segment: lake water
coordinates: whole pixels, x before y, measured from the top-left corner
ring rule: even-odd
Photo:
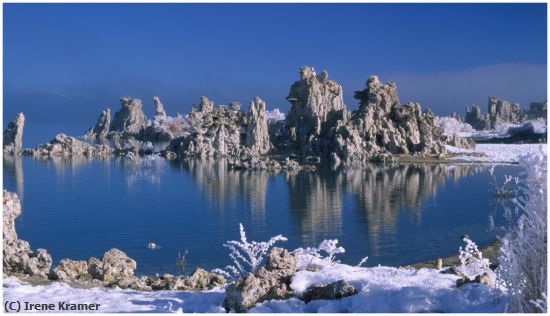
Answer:
[[[46,248],[56,262],[63,258],[86,259],[92,256],[99,257],[108,249],[116,246],[138,262],[137,274],[175,273],[178,253],[188,252],[185,273],[198,266],[210,269],[229,265],[228,252],[222,245],[225,241],[239,238],[238,224],[243,223],[250,240],[265,240],[277,234],[285,235],[289,240],[279,244],[289,249],[317,245],[323,239],[337,239],[347,252],[337,257],[345,263],[355,264],[368,255],[367,265],[403,265],[457,253],[461,235],[467,234],[481,246],[494,241],[497,231],[492,228],[507,224],[490,191],[489,166],[450,164],[405,164],[386,166],[373,164],[362,170],[339,172],[321,169],[313,173],[301,172],[293,174],[238,171],[229,170],[224,160],[192,161],[167,161],[158,158],[149,165],[138,167],[126,159],[112,158],[106,160],[70,159],[39,160],[31,158],[4,158],[4,188],[18,193],[23,203],[23,214],[15,221],[19,237],[30,242],[33,249]],[[497,175],[509,174],[516,175],[520,169],[515,166],[497,166]],[[146,248],[151,241],[159,246],[153,250]]]

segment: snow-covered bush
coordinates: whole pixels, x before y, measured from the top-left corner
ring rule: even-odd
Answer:
[[[233,265],[229,265],[225,267],[225,270],[217,269],[213,270],[213,271],[229,277],[237,277],[246,275],[249,273],[255,273],[262,263],[269,249],[278,241],[287,241],[286,237],[279,235],[272,237],[267,241],[263,242],[252,241],[250,242],[247,240],[246,233],[242,224],[239,224],[240,228],[240,241],[230,240],[222,245],[230,250],[229,256],[233,261]]]
[[[343,247],[337,246],[339,240],[335,239],[333,240],[327,239],[329,240],[324,240],[320,243],[318,247],[299,248],[293,251],[299,255],[310,255],[314,257],[322,259],[328,262],[334,262],[335,256],[337,254],[346,252]],[[321,252],[325,252],[324,256]]]
[[[496,198],[501,199],[509,199],[517,196],[519,188],[519,177],[513,177],[510,175],[505,175],[505,182],[500,186],[494,173],[495,169],[495,166],[493,166],[488,170],[492,178],[493,194]]]
[[[522,183],[521,190],[524,194],[515,199],[515,203],[522,213],[516,222],[501,240],[502,244],[499,257],[499,267],[497,271],[498,281],[508,289],[509,299],[507,310],[511,312],[547,312],[547,185],[547,159],[546,152],[542,150],[537,153],[530,153],[520,158],[520,164],[525,170],[526,183]]]
[[[270,111],[266,111],[266,118],[269,124],[270,123],[274,123],[285,119],[285,114],[281,112],[278,108],[275,109]]]
[[[444,130],[444,135],[451,136],[454,134],[458,134],[458,135],[463,137],[468,136],[476,131],[471,125],[466,123],[460,122],[454,117],[436,117],[435,120],[436,125]]]
[[[466,243],[465,248],[459,247],[459,257],[461,264],[458,270],[471,281],[475,280],[477,276],[481,276],[490,270],[490,263],[488,259],[483,257],[482,253],[477,246],[468,236],[464,236],[462,240]]]

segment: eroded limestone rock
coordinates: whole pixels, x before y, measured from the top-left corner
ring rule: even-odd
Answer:
[[[91,139],[100,139],[105,138],[109,135],[111,118],[109,107],[108,109],[103,110],[100,115],[95,125],[88,130],[85,134],[85,137]]]
[[[23,240],[18,239],[14,221],[21,213],[21,205],[17,194],[3,190],[3,223],[4,227],[3,236],[3,272],[7,274],[20,274],[42,278],[47,278],[52,262],[52,258],[45,249],[39,249],[32,251],[28,242]]]
[[[129,278],[133,277],[135,268],[137,267],[136,261],[127,256],[125,253],[115,248],[113,248],[105,253],[101,259],[99,260],[93,257],[88,260],[88,269],[89,273],[93,278],[108,282],[113,282],[120,279]]]
[[[117,131],[132,135],[137,135],[146,127],[147,123],[147,119],[143,111],[142,106],[142,102],[140,99],[129,97],[120,97],[121,109],[115,113],[113,121],[111,123],[111,131]]]
[[[522,110],[519,103],[510,104],[507,100],[502,100],[495,96],[490,96],[488,100],[487,113],[482,114],[480,108],[474,105],[471,107],[466,108],[465,122],[471,125],[478,130],[495,129],[498,125],[507,124],[520,124],[529,119],[543,118],[546,119],[546,101],[542,102],[531,102],[529,110],[526,111]]]
[[[60,133],[55,136],[49,143],[39,145],[34,149],[32,150],[32,154],[36,156],[77,156],[96,157],[101,158],[106,157],[113,152],[112,148],[105,144],[93,145],[79,140],[73,137]]]
[[[201,96],[200,101],[199,108],[201,112],[209,112],[213,110],[214,109],[214,105],[213,101],[209,100],[206,96]]]
[[[3,141],[3,149],[4,155],[15,155],[20,153],[22,148],[22,142],[23,132],[25,121],[25,117],[23,113],[19,113],[12,122],[8,123],[8,127],[4,130]]]
[[[92,276],[88,272],[88,264],[85,260],[77,261],[66,259],[62,259],[57,266],[53,269],[52,274],[54,278],[63,281],[86,281],[91,280]]]
[[[542,101],[544,102],[531,102],[529,106],[529,110],[527,113],[528,118],[530,119],[534,119],[541,118],[547,119],[547,101]]]
[[[303,294],[303,300],[307,303],[313,300],[322,300],[320,299],[329,300],[342,299],[342,298],[353,295],[359,293],[354,287],[343,280],[340,280],[329,284],[316,284],[312,285],[305,290]]]
[[[448,145],[460,148],[473,149],[475,148],[476,144],[473,140],[465,138],[460,137],[456,134],[454,134],[450,136],[443,136],[443,137]]]
[[[287,145],[286,149],[294,152],[301,156],[316,155],[320,154],[321,140],[335,124],[339,120],[345,121],[347,113],[343,98],[343,92],[342,88],[336,81],[328,79],[328,73],[325,71],[318,75],[312,67],[305,66],[300,69],[300,80],[295,82],[291,87],[287,99],[292,105],[289,113],[285,120],[283,140],[281,145]]]
[[[290,287],[290,281],[291,277],[296,271],[297,258],[295,254],[289,253],[286,249],[280,248],[273,248],[268,255],[266,266],[261,268],[254,274],[249,273],[246,277],[240,279],[226,288],[226,297],[224,301],[224,307],[227,311],[234,310],[238,312],[243,312],[261,302],[266,300],[277,299],[286,299],[292,296],[293,292]]]
[[[131,153],[138,155],[142,146],[142,142],[135,138],[126,134],[120,133],[113,133],[111,136],[114,146],[114,151],[115,155],[120,156],[124,156]]]
[[[174,290],[199,291],[210,290],[217,287],[223,286],[226,282],[225,278],[218,274],[210,272],[200,268],[198,268],[188,276],[176,276],[169,274],[165,274],[159,277],[145,277],[137,278],[135,277],[119,281],[116,285],[122,288],[143,289],[149,288],[149,290]]]
[[[250,104],[248,118],[248,124],[246,130],[246,146],[252,150],[255,155],[265,155],[270,149],[270,145],[267,120],[266,115],[266,103],[257,96]]]
[[[383,154],[433,155],[438,156],[446,152],[442,129],[436,126],[434,116],[430,110],[422,111],[421,106],[417,103],[400,104],[396,86],[394,83],[382,84],[377,76],[371,76],[366,84],[366,89],[356,92],[355,96],[360,102],[359,109],[353,112],[348,122],[338,121],[336,125],[333,140],[334,147],[330,151],[335,153],[343,164],[347,166],[361,166],[365,161]],[[332,161],[339,161],[333,157]]]
[[[229,109],[223,105],[214,108],[213,102],[202,96],[201,100],[200,111],[193,108],[189,116],[189,123],[192,134],[174,139],[166,149],[175,153],[181,158],[188,157],[204,158],[209,157],[225,157],[229,156],[238,157],[245,146],[247,135],[247,126],[250,120],[246,113]]]
[[[158,96],[154,96],[156,97],[153,97],[153,100],[155,108],[155,117],[166,118],[167,115],[164,109],[164,107]]]

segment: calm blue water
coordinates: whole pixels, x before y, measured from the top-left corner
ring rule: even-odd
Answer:
[[[498,228],[506,223],[500,210],[496,210],[490,191],[490,178],[486,167],[470,165],[406,164],[390,167],[371,165],[363,170],[336,172],[320,170],[314,173],[274,174],[228,170],[224,161],[208,161],[168,162],[160,158],[149,167],[137,168],[125,159],[92,160],[82,159],[41,161],[32,158],[4,159],[4,188],[19,193],[23,204],[23,212],[16,222],[18,234],[35,248],[47,248],[56,262],[63,258],[86,259],[92,256],[99,257],[112,246],[121,249],[138,262],[137,274],[175,273],[177,253],[188,250],[186,272],[197,266],[208,268],[222,267],[229,263],[227,248],[221,247],[224,241],[239,238],[238,223],[243,223],[250,240],[265,240],[274,235],[282,234],[290,239],[281,245],[290,249],[316,245],[325,238],[336,238],[347,251],[338,257],[345,263],[356,264],[365,256],[370,256],[367,265],[402,265],[456,253],[461,244],[460,236],[466,233],[481,245],[493,242],[497,233],[491,226],[491,219]],[[513,166],[499,166],[496,174],[517,174],[520,168]],[[151,241],[159,247],[151,251],[146,246]]]

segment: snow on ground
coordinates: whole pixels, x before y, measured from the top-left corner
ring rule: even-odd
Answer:
[[[328,283],[343,279],[359,289],[358,294],[339,300],[317,300],[307,304],[297,298],[267,301],[257,305],[249,312],[322,312],[326,313],[334,312],[504,312],[504,298],[497,299],[493,290],[485,285],[471,283],[457,289],[455,285],[457,277],[449,274],[441,274],[437,270],[425,268],[419,270],[402,268],[382,267],[365,268],[327,262],[320,259],[308,260],[309,264],[320,269],[316,272],[300,271],[292,279],[291,288],[300,296],[308,286],[317,283]],[[31,286],[11,277],[4,280],[4,300],[12,301],[16,300],[45,303],[64,301],[75,303],[101,303],[99,312],[225,312],[222,307],[224,296],[223,289],[202,292],[168,291],[146,292],[115,289],[75,289],[65,284],[56,282],[49,285]]]
[[[449,152],[457,155],[450,158],[448,160],[459,161],[475,162],[498,163],[515,163],[519,162],[519,156],[532,152],[538,152],[542,151],[546,152],[547,148],[547,144],[477,144],[475,149],[464,149],[446,145],[448,153]]]
[[[398,268],[382,266],[368,268],[358,267],[335,263],[331,263],[315,258],[312,266],[321,269],[315,272],[303,270],[295,274],[292,280],[291,287],[299,296],[311,285],[318,283],[329,283],[344,279],[359,290],[358,294],[339,300],[330,301],[324,300],[312,301],[307,304],[296,298],[285,301],[272,301],[261,303],[249,311],[277,313],[281,312],[334,313],[358,312],[363,313],[384,312],[388,313],[402,312],[504,312],[505,305],[503,296],[497,297],[494,290],[485,285],[477,284],[468,284],[459,288],[455,286],[458,276],[440,273],[436,270],[427,268],[419,269]]]
[[[223,289],[199,292],[173,291],[159,291],[149,292],[129,290],[96,288],[84,289],[72,288],[68,284],[60,282],[54,282],[50,284],[33,286],[20,281],[14,277],[4,278],[3,291],[4,301],[14,301],[38,303],[53,303],[57,305],[59,302],[82,303],[96,303],[101,304],[97,312],[203,312],[207,313],[226,312],[222,307],[224,296]]]

